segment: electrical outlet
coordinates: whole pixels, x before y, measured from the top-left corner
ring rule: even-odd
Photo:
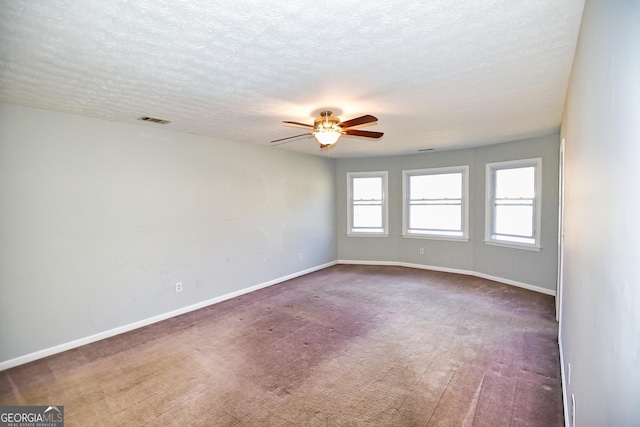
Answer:
[[[303,257],[302,253],[299,253],[298,256],[298,260],[301,261],[302,261],[302,255]]]
[[[419,254],[422,255],[424,255],[424,248],[420,248],[419,250]]]
[[[182,292],[183,288],[183,286],[182,282],[177,282],[175,288],[176,293]]]

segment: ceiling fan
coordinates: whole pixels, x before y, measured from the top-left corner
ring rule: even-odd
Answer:
[[[289,140],[305,136],[314,136],[319,144],[321,148],[329,148],[336,143],[341,135],[350,136],[355,136],[378,139],[383,136],[383,132],[368,131],[351,128],[361,125],[378,122],[377,118],[371,115],[366,115],[342,122],[339,118],[332,115],[332,111],[322,111],[319,118],[315,119],[313,125],[291,121],[283,121],[283,123],[296,126],[313,129],[311,132],[271,141],[271,143],[282,143]]]

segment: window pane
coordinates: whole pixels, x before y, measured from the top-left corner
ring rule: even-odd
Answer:
[[[409,189],[410,187],[410,199],[442,199],[449,198],[458,199],[462,198],[462,173],[453,173],[449,174],[440,174],[428,175],[410,176]]]
[[[368,177],[364,178],[353,178],[353,200],[371,200],[373,199],[378,200],[382,199],[382,177]]]
[[[498,169],[495,173],[496,180],[495,185],[495,198],[535,198],[535,167],[524,167],[524,168],[506,169]]]
[[[409,214],[410,220],[409,228],[414,229],[443,230],[461,230],[462,226],[461,210],[461,206],[459,205],[413,205],[409,207],[410,211]]]
[[[495,221],[496,219],[495,233],[530,237],[533,236],[533,206],[509,205],[497,205],[495,212]]]
[[[355,205],[353,208],[353,228],[360,228],[365,227],[369,228],[376,227],[382,227],[382,206]]]

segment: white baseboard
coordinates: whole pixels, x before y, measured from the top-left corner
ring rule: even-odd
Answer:
[[[338,261],[335,261],[314,267],[243,289],[168,312],[132,323],[85,337],[52,347],[14,358],[6,361],[0,362],[0,371],[8,369],[75,348],[146,326],[180,315],[193,311],[227,300],[264,288],[298,277],[335,265]]]
[[[570,400],[567,395],[567,378],[565,374],[565,363],[563,351],[562,339],[559,328],[559,336],[558,340],[560,360],[561,381],[562,387],[563,406],[564,412],[564,423],[565,427],[569,427],[571,422],[570,417],[571,417],[570,412],[569,404]]]
[[[183,314],[193,311],[227,300],[304,275],[338,264],[371,265],[379,265],[398,266],[461,274],[479,277],[550,295],[555,295],[555,291],[536,286],[472,271],[450,268],[400,262],[380,261],[338,260],[311,268],[230,293],[165,313],[82,338],[5,361],[0,362],[0,371],[4,370],[88,344],[168,319]]]
[[[553,296],[557,293],[553,290],[512,280],[489,275],[473,271],[451,268],[409,263],[401,262],[379,261],[344,260],[338,260],[338,264],[376,265],[397,266],[407,267],[460,274],[474,276],[522,288],[541,293]]]

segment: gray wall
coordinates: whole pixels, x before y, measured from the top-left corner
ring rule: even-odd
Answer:
[[[374,261],[405,263],[469,271],[555,291],[557,278],[558,170],[559,134],[471,149],[369,159],[337,159],[338,259],[343,260]],[[485,163],[529,158],[542,157],[542,169],[543,185],[541,250],[539,252],[488,245],[484,243],[485,211]],[[402,237],[402,170],[452,166],[469,165],[470,169],[470,238],[469,242],[460,242]],[[347,190],[346,174],[349,172],[387,170],[389,174],[389,237],[347,237]],[[424,255],[419,255],[419,248],[424,248]]]
[[[569,88],[562,132],[566,140],[566,213],[564,282],[562,295],[561,348],[567,397],[575,396],[576,426],[640,426],[640,221],[640,39],[640,1],[587,0]]]
[[[336,257],[335,161],[271,148],[232,143],[150,127],[124,124],[0,103],[0,362],[126,325],[334,261]],[[183,281],[184,291],[177,295],[174,283]]]

